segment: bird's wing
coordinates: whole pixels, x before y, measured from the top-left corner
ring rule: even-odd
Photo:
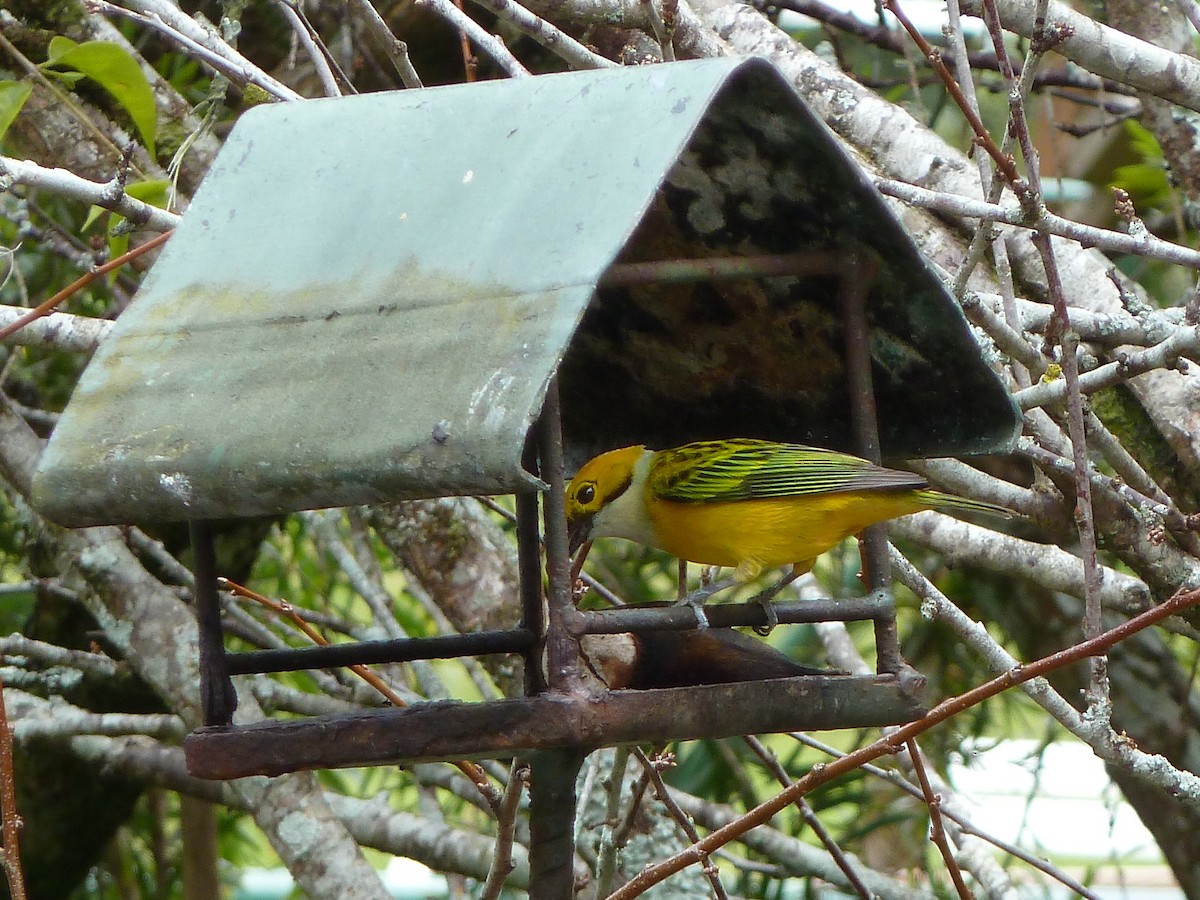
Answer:
[[[655,454],[649,475],[651,492],[659,498],[681,502],[707,502],[770,498],[842,492],[912,490],[928,488],[928,482],[916,474],[879,467],[854,456],[802,445],[746,440],[727,440],[695,443]]]

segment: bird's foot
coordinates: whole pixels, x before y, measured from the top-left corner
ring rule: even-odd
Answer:
[[[768,636],[779,623],[778,615],[774,607],[773,602],[780,592],[803,574],[803,572],[793,570],[783,577],[773,585],[758,594],[754,599],[762,606],[766,619],[765,624],[752,626],[754,631],[761,636]]]
[[[723,582],[705,584],[676,601],[675,606],[687,606],[691,608],[696,618],[696,625],[698,629],[704,629],[709,627],[709,623],[703,607],[708,598],[717,593],[736,584],[736,580],[728,580]]]
[[[765,624],[761,625],[753,625],[752,630],[757,634],[764,637],[768,636],[779,623],[778,616],[768,591],[760,592],[756,599],[763,609],[766,620]]]

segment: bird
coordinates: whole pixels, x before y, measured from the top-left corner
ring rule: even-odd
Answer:
[[[639,444],[603,452],[583,465],[566,488],[565,504],[570,551],[573,555],[585,542],[602,537],[623,538],[665,551],[681,559],[706,565],[735,568],[735,583],[753,579],[768,567],[791,566],[791,572],[778,587],[809,571],[820,555],[871,524],[924,510],[973,512],[1012,517],[1004,507],[933,490],[924,478],[911,472],[885,468],[853,455],[810,446],[753,439],[734,438],[693,442],[669,449],[653,450]],[[703,626],[702,601],[716,591],[710,587],[686,598]],[[773,610],[764,602],[770,625]]]

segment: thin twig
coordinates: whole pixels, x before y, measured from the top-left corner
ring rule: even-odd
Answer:
[[[412,64],[406,43],[396,38],[384,20],[369,0],[355,0],[355,4],[362,14],[368,29],[374,34],[392,63],[406,88],[419,88],[423,86],[420,78]]]
[[[1063,378],[1041,381],[1018,392],[1015,396],[1018,405],[1024,410],[1069,400],[1073,389],[1085,395],[1128,380],[1149,371],[1174,367],[1181,357],[1200,354],[1200,326],[1192,326],[1179,329],[1167,339],[1157,345],[1135,353],[1120,353],[1117,359],[1079,375],[1077,361],[1075,365],[1075,384],[1071,385],[1067,371],[1067,359],[1077,359],[1077,352],[1069,352],[1064,344],[1062,352]],[[1075,337],[1071,347],[1077,350],[1079,336],[1074,331]]]
[[[933,792],[917,743],[914,739],[905,742],[923,793],[923,798],[930,814],[931,838],[940,851],[955,888],[961,900],[973,900],[973,895],[965,883],[962,872],[952,850],[942,821],[941,810],[941,798]]]
[[[19,837],[21,821],[16,805],[15,780],[13,766],[13,743],[12,732],[9,726],[4,698],[4,685],[0,680],[0,836],[0,864],[4,869],[12,900],[25,900],[26,893],[19,849]]]
[[[287,619],[316,645],[327,646],[329,641],[297,614],[290,603],[274,600],[221,576],[217,581],[221,589],[257,602],[282,617]],[[453,764],[468,777],[484,797],[494,812],[498,811],[502,798],[499,791],[491,782],[482,768],[474,762],[458,761]],[[364,665],[350,665],[349,669],[382,695],[397,708],[406,706],[405,700],[382,679]]]
[[[167,231],[152,238],[141,245],[85,274],[21,317],[0,329],[0,341],[4,340],[28,324],[52,312],[56,306],[98,278],[161,245],[169,239],[174,231]]]
[[[798,12],[889,52],[899,54],[903,52],[900,40],[893,31],[882,25],[865,22],[855,15],[822,0],[770,0],[769,6]],[[1056,86],[1091,91],[1103,90],[1107,93],[1132,94],[1134,90],[1116,80],[1104,79],[1077,67],[1064,68],[1036,73],[1035,87]],[[966,67],[974,70],[997,71],[998,64],[994,53],[984,50],[965,52]],[[961,74],[960,57],[964,55],[956,40],[952,52],[942,54],[949,65]]]
[[[1035,868],[1064,885],[1067,889],[1088,900],[1102,900],[1099,896],[1043,858],[982,830],[975,825],[965,816],[951,809],[943,807],[941,811],[943,816],[954,822],[963,832],[990,844],[1007,854]],[[885,769],[868,763],[861,767],[862,771],[893,785],[916,799],[923,799],[923,793],[919,785],[914,784],[897,771]],[[793,732],[788,735],[798,742],[836,759],[843,757],[844,752],[805,733]]]
[[[631,788],[629,800],[623,815],[613,828],[613,847],[618,851],[626,846],[635,828],[640,807],[651,778],[651,773],[649,769],[644,769],[641,775]],[[624,767],[619,770],[614,766],[613,771],[618,780],[623,779]],[[630,753],[641,753],[637,748],[628,748]],[[619,759],[623,766],[627,758],[627,754]]]
[[[294,4],[294,0],[274,0],[311,61],[327,97],[341,97],[342,93],[324,52],[319,48],[307,22],[301,16]]]
[[[577,69],[590,69],[616,67],[616,63],[594,52],[551,23],[533,13],[515,0],[474,0],[474,2],[515,25],[518,29]]]
[[[476,82],[478,69],[478,60],[471,48],[470,42],[465,32],[460,29],[458,33],[460,48],[464,66],[464,79],[466,83]],[[461,13],[465,14],[462,0],[452,0],[454,7]]]
[[[518,806],[529,775],[529,764],[520,758],[514,758],[511,765],[507,784],[499,806],[496,810],[497,833],[492,860],[487,877],[480,894],[481,900],[495,900],[499,897],[508,876],[515,868],[512,853],[514,845]]]
[[[517,59],[498,36],[489,33],[457,7],[452,0],[414,0],[414,5],[420,8],[431,10],[467,36],[473,44],[481,48],[511,77],[525,77],[531,74]]]
[[[1058,39],[1054,48],[1058,55],[1103,78],[1121,82],[1128,88],[1162,98],[1200,113],[1200,62],[1185,53],[1177,53],[1098,22],[1086,13],[1074,10],[1069,4],[1055,1],[1049,8],[1051,15],[1039,21],[1039,5],[1043,11],[1048,5],[1030,0],[1006,0],[1001,9],[1002,25],[1008,31],[1036,41],[1045,28],[1046,21],[1052,20],[1054,36]],[[981,0],[964,0],[964,10],[973,15],[981,15]]]
[[[91,181],[60,168],[43,167],[32,161],[0,156],[0,189],[10,190],[13,185],[22,185],[39,189],[110,210],[122,216],[134,225],[158,231],[167,231],[178,225],[178,215],[129,196],[124,189],[125,175],[101,183]]]
[[[865,900],[871,900],[873,894],[863,881],[840,846],[828,831],[805,798],[800,797],[795,804],[806,824],[814,833],[825,847],[856,893]],[[792,780],[774,755],[756,736],[748,735],[742,738],[784,788],[790,786]]]
[[[302,96],[265,72],[245,58],[213,31],[164,0],[127,0],[135,9],[126,9],[104,0],[86,0],[90,7],[106,15],[125,18],[157,31],[182,48],[190,56],[242,87],[253,84],[271,96],[281,100],[302,100]]]
[[[1078,223],[1041,209],[1032,218],[1025,210],[960,195],[936,191],[892,179],[876,178],[874,184],[882,193],[899,198],[910,204],[943,214],[966,218],[990,219],[999,223],[1025,228],[1041,228],[1055,235],[1073,240],[1090,247],[1094,246],[1109,252],[1134,254],[1200,270],[1200,251],[1159,239],[1149,234],[1137,236]]]
[[[996,166],[1016,194],[1027,215],[1036,215],[1038,203],[1033,197],[1026,182],[1021,177],[1012,158],[1002,152],[991,138],[981,119],[964,96],[962,90],[942,60],[939,51],[928,42],[899,6],[897,0],[884,0],[883,6],[894,15],[923,53],[967,119],[979,141],[980,146],[991,156]]]
[[[620,802],[630,750],[629,746],[617,746],[613,751],[606,797],[606,811],[604,825],[600,836],[598,858],[596,866],[596,893],[599,897],[610,890],[616,873],[616,862],[619,849],[618,837]],[[643,771],[640,789],[632,790],[631,809],[636,809],[649,778]],[[599,765],[599,757],[594,757]]]
[[[1068,430],[1075,470],[1076,499],[1075,516],[1080,538],[1084,570],[1084,635],[1093,638],[1100,634],[1103,623],[1099,588],[1101,578],[1087,458],[1086,436],[1077,352],[1079,338],[1070,328],[1069,316],[1056,260],[1049,235],[1039,232],[1032,238],[1042,257],[1050,297],[1055,306],[1060,329],[1060,360],[1064,377],[1068,416]],[[1089,702],[1093,719],[1107,722],[1111,712],[1106,657],[1096,656],[1090,662],[1091,678]]]
[[[672,43],[672,36],[665,23],[662,15],[654,0],[641,0],[646,9],[647,16],[661,51],[664,62],[675,62],[675,55]]]
[[[633,752],[643,767],[654,790],[656,797],[689,840],[694,843],[699,840],[699,835],[687,814],[682,810],[671,796],[660,774],[660,769],[674,765],[674,754],[660,754],[652,761],[640,748],[634,747]],[[728,894],[720,880],[719,871],[706,857],[700,860],[703,873],[708,880],[714,896],[718,900],[728,900]]]

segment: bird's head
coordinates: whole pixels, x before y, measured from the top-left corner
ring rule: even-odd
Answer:
[[[622,527],[629,514],[627,502],[615,503],[626,495],[639,472],[639,462],[649,455],[644,446],[639,445],[609,451],[594,458],[581,467],[566,489],[566,516],[568,528],[570,553],[574,554],[585,542],[595,537],[613,536],[637,538]],[[638,507],[642,505],[640,496],[634,498]]]

